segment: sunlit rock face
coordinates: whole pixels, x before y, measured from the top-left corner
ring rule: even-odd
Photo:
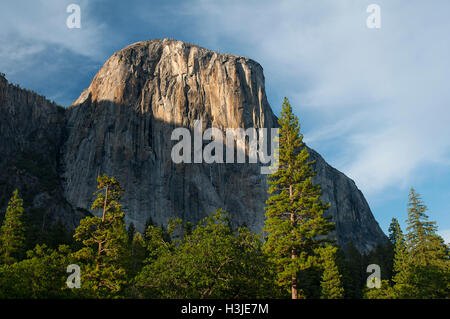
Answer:
[[[249,59],[237,56],[220,54],[195,46],[176,41],[160,40],[136,43],[114,54],[96,75],[91,84],[74,103],[68,113],[69,134],[64,149],[64,187],[66,196],[73,205],[87,208],[95,188],[97,174],[105,172],[118,178],[126,192],[123,201],[128,221],[132,221],[141,231],[150,215],[156,223],[166,223],[168,218],[179,217],[196,221],[219,207],[227,210],[236,224],[246,224],[254,230],[261,230],[264,220],[264,208],[267,190],[265,179],[256,164],[175,164],[171,158],[171,150],[176,141],[171,142],[171,133],[175,127],[185,127],[193,130],[195,120],[202,119],[204,128],[213,126],[225,131],[226,128],[252,127],[256,128],[276,126],[276,119],[267,101],[262,68],[259,64]]]
[[[135,43],[114,54],[95,76],[91,84],[62,116],[60,139],[52,144],[57,148],[60,160],[57,169],[64,196],[74,212],[89,210],[96,190],[96,176],[104,173],[116,177],[124,188],[123,205],[127,222],[133,222],[138,230],[142,231],[149,216],[158,224],[166,224],[168,219],[178,217],[195,222],[218,208],[228,211],[235,226],[245,224],[255,231],[261,231],[264,221],[264,208],[267,197],[266,176],[261,174],[259,164],[233,164],[227,163],[175,164],[171,157],[171,150],[176,141],[170,140],[174,128],[185,127],[192,130],[196,120],[202,119],[203,128],[216,127],[224,132],[228,128],[277,128],[277,121],[266,98],[263,70],[258,63],[248,58],[214,52],[191,44],[166,39]],[[314,181],[322,186],[324,200],[332,204],[327,212],[337,224],[335,235],[342,246],[352,240],[361,251],[368,251],[377,244],[385,242],[386,238],[375,220],[365,199],[352,180],[327,164],[319,154],[310,149],[317,173]],[[25,104],[28,110],[41,107],[35,104]]]

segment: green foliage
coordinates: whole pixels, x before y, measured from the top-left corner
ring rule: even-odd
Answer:
[[[130,243],[133,241],[135,233],[136,233],[136,230],[133,222],[131,222],[128,228],[127,232],[127,236]]]
[[[110,296],[117,296],[123,286],[126,282],[126,274],[127,262],[129,262],[128,239],[124,218],[124,214],[121,210],[120,198],[123,191],[120,187],[120,184],[113,178],[104,175],[97,178],[98,183],[95,202],[92,205],[92,210],[101,210],[101,217],[87,217],[81,221],[75,232],[74,238],[85,246],[73,255],[84,264],[83,277],[84,281],[83,288],[93,291],[95,296],[99,297]]]
[[[395,246],[397,241],[397,238],[401,235],[401,231],[402,232],[398,221],[396,218],[392,218],[392,220],[388,230],[389,232],[389,239],[392,245]]]
[[[386,281],[379,292],[369,292],[365,295],[369,298],[398,298],[402,299],[441,298],[450,298],[450,262],[448,248],[441,237],[436,234],[437,228],[435,222],[428,220],[428,216],[424,213],[428,210],[419,196],[412,188],[409,195],[407,227],[407,232],[405,236],[397,223],[393,223],[392,228],[397,236],[394,238],[395,246],[393,286],[390,286]]]
[[[309,269],[315,265],[319,259],[316,250],[328,242],[326,235],[333,229],[333,225],[322,213],[330,206],[321,202],[321,187],[312,183],[312,178],[315,174],[312,168],[313,161],[309,161],[309,153],[303,142],[298,120],[293,114],[289,102],[286,97],[283,103],[281,116],[279,120],[280,129],[279,146],[278,170],[269,176],[269,192],[270,196],[266,203],[266,220],[264,230],[267,235],[264,247],[265,252],[271,257],[271,261],[277,266],[277,284],[281,287],[292,291],[292,297],[297,298],[298,289],[297,278],[298,273]]]
[[[67,287],[65,283],[68,275],[66,271],[68,265],[72,264],[74,260],[70,255],[70,247],[62,245],[56,250],[50,249],[43,245],[41,246],[37,245],[34,250],[27,252],[27,259],[13,264],[0,266],[0,299],[7,298],[65,298],[73,296],[71,291]]]
[[[348,299],[358,299],[362,297],[362,290],[365,284],[366,273],[365,273],[367,265],[364,257],[354,245],[353,241],[350,241],[346,248],[346,255],[344,259],[344,255],[338,260],[341,272],[343,276],[343,283],[345,290],[344,296]]]
[[[46,220],[46,211],[33,211],[38,227],[24,227],[23,201],[16,190],[10,200],[0,231],[0,298],[241,298],[284,298],[294,283],[300,291],[300,297],[315,298],[355,298],[386,299],[409,298],[450,298],[450,263],[449,248],[437,234],[436,223],[428,220],[426,207],[417,193],[412,189],[409,198],[406,234],[403,234],[397,219],[393,218],[389,231],[390,242],[386,245],[380,245],[364,256],[350,241],[345,254],[325,238],[333,225],[322,215],[327,206],[320,202],[320,189],[310,182],[314,174],[302,141],[297,121],[286,99],[283,108],[280,160],[280,171],[271,175],[271,196],[268,201],[266,231],[266,241],[246,227],[233,228],[227,213],[218,210],[195,225],[180,219],[169,220],[167,227],[158,226],[149,218],[144,236],[137,232],[133,224],[126,229],[120,199],[123,191],[116,180],[105,175],[98,177],[98,189],[92,209],[100,211],[99,216],[88,215],[77,228],[74,237],[82,247],[76,250],[69,233],[60,219],[53,224]],[[369,289],[365,287],[367,275],[366,268],[369,263],[381,265],[382,284],[380,289]],[[71,264],[79,264],[81,268],[81,289],[66,287],[67,266]],[[38,245],[24,254],[26,246],[36,241],[48,243]],[[37,229],[41,229],[31,238],[26,238]]]
[[[381,280],[391,280],[393,273],[393,264],[394,248],[390,242],[383,245],[379,244],[376,247],[363,257],[365,266],[372,264],[376,264],[380,266],[381,272]],[[365,285],[365,279],[364,282]]]
[[[391,283],[387,280],[382,280],[381,283],[381,288],[377,289],[378,288],[374,288],[370,289],[366,287],[363,291],[364,298],[369,299],[395,299],[395,294],[394,290],[390,284]]]
[[[54,249],[58,248],[58,246],[62,244],[72,246],[73,244],[73,240],[72,236],[65,226],[61,220],[62,219],[58,219],[56,223],[52,226],[48,232],[47,239],[47,244],[50,248],[54,248]]]
[[[141,234],[139,232],[134,235],[131,245],[131,255],[130,268],[129,273],[131,278],[137,275],[141,270],[144,264],[144,260],[146,259],[147,255],[146,247],[145,242]]]
[[[10,264],[14,263],[23,251],[24,241],[25,243],[24,226],[22,220],[22,216],[24,212],[23,205],[23,200],[19,197],[18,190],[15,190],[9,202],[4,220],[1,228],[0,229],[0,261],[6,264]]]
[[[161,228],[153,226],[148,227],[146,236],[149,257],[142,271],[136,278],[136,285],[142,297],[163,298],[255,298],[275,296],[271,286],[271,269],[262,251],[262,244],[260,238],[246,228],[240,228],[237,232],[232,231],[227,214],[218,209],[215,214],[202,220],[189,234],[179,221],[172,222],[167,229],[172,239],[168,240]]]
[[[338,268],[336,264],[336,255],[338,248],[332,246],[328,246],[320,249],[321,263],[323,268],[323,272],[321,284],[321,298],[326,299],[339,299],[343,298],[343,290],[341,280],[342,276],[339,272]]]

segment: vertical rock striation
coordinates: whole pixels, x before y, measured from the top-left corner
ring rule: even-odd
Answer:
[[[64,198],[59,169],[60,159],[60,148],[64,139],[65,131],[65,109],[37,94],[8,83],[4,77],[0,75],[0,206],[3,215],[13,190],[18,188],[32,221],[38,223],[41,229],[60,219],[71,226],[78,222],[84,214],[73,210],[71,206]]]
[[[240,56],[216,53],[194,45],[165,39],[135,43],[114,54],[96,75],[91,84],[74,103],[68,112],[68,138],[64,148],[64,187],[66,198],[77,207],[87,208],[95,188],[96,176],[103,172],[116,176],[127,191],[124,197],[124,208],[127,212],[127,220],[133,222],[141,231],[150,215],[157,223],[166,223],[167,218],[180,217],[196,221],[217,208],[223,208],[229,212],[236,224],[247,224],[252,230],[260,231],[264,222],[264,207],[267,196],[266,176],[260,174],[258,165],[252,164],[174,164],[170,156],[173,143],[170,139],[172,130],[176,127],[192,128],[196,119],[203,119],[204,127],[233,128],[269,128],[277,126],[276,119],[267,101],[262,67],[254,61]],[[311,150],[318,172],[316,182],[322,185],[325,200],[333,203],[329,211],[337,225],[337,236],[340,243],[345,244],[352,239],[361,251],[368,251],[375,245],[384,241],[385,237],[374,218],[363,196],[352,180],[330,166],[315,152]]]
[[[171,133],[175,127],[185,127],[192,130],[196,120],[202,119],[204,128],[217,127],[223,131],[227,128],[271,128],[277,126],[276,119],[267,101],[262,67],[253,60],[239,56],[216,53],[194,45],[166,39],[135,43],[114,54],[96,75],[90,85],[71,106],[66,110],[33,93],[8,84],[4,78],[0,76],[0,152],[5,155],[0,160],[0,187],[4,195],[15,187],[26,188],[31,206],[49,210],[52,219],[62,218],[67,225],[74,227],[92,203],[97,175],[105,173],[117,178],[125,190],[123,201],[127,222],[133,222],[141,232],[150,216],[156,223],[165,224],[168,218],[177,217],[197,221],[219,207],[229,212],[235,224],[245,224],[255,231],[261,231],[264,221],[264,209],[267,192],[266,176],[261,174],[258,164],[175,164],[171,158],[172,147],[176,142],[171,140]],[[375,220],[365,199],[352,180],[326,163],[317,152],[310,150],[317,172],[315,182],[321,184],[324,200],[331,202],[331,207],[327,212],[337,224],[336,237],[341,245],[346,245],[351,239],[360,251],[367,252],[377,244],[385,242],[386,238]],[[2,195],[0,206],[5,207],[7,199]]]

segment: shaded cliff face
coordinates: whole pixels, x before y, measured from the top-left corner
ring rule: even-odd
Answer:
[[[326,216],[331,216],[336,225],[335,235],[339,244],[346,249],[348,243],[352,241],[361,252],[368,252],[374,248],[377,244],[386,244],[388,240],[376,221],[364,196],[357,187],[354,181],[341,172],[329,165],[318,153],[309,148],[310,157],[316,161],[314,166],[317,173],[313,180],[314,183],[320,185],[323,193],[322,201],[331,203],[330,207],[326,212]]]
[[[168,218],[179,217],[195,221],[207,215],[215,208],[223,208],[229,212],[235,224],[245,224],[256,231],[260,231],[264,222],[264,207],[267,196],[266,176],[260,174],[258,164],[174,164],[171,158],[171,150],[175,142],[171,140],[172,129],[180,126],[192,129],[195,120],[202,119],[205,127],[232,128],[267,127],[277,127],[276,119],[266,99],[262,67],[258,63],[243,57],[215,53],[199,47],[180,42],[167,40],[157,40],[136,43],[114,54],[96,75],[89,88],[84,91],[67,112],[67,139],[62,149],[62,177],[65,196],[74,208],[89,209],[96,186],[96,176],[103,173],[117,177],[126,192],[123,199],[127,222],[133,222],[141,232],[150,215],[155,222],[165,224]],[[385,242],[386,238],[374,218],[367,203],[353,181],[326,163],[319,154],[311,150],[311,157],[316,160],[317,175],[314,180],[322,186],[324,200],[332,203],[327,213],[332,216],[337,226],[337,237],[340,244],[345,245],[351,239],[361,251],[367,251],[379,243]]]
[[[59,174],[60,155],[59,150],[64,138],[65,130],[65,109],[32,92],[8,83],[4,77],[0,75],[0,207],[3,215],[13,190],[18,188],[20,195],[24,200],[24,205],[33,222],[40,228],[44,228],[60,219],[72,228],[85,215],[72,210],[71,205],[65,200]]]

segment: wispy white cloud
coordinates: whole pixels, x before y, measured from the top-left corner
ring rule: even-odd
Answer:
[[[448,88],[450,69],[450,44],[447,40],[449,27],[447,13],[450,9],[450,3],[443,1],[435,1],[432,6],[424,2],[407,5],[402,2],[378,1],[381,7],[382,27],[378,30],[367,29],[365,21],[367,17],[366,8],[370,1],[237,1],[233,0],[222,3],[200,0],[193,4],[186,5],[186,9],[196,16],[196,25],[205,42],[218,44],[229,39],[240,43],[241,53],[255,58],[264,66],[268,85],[276,84],[279,95],[290,97],[298,115],[314,112],[314,122],[305,134],[313,148],[331,140],[345,152],[338,152],[331,162],[340,163],[338,167],[354,179],[365,193],[375,194],[389,187],[406,187],[412,182],[420,167],[448,163],[450,147],[450,126],[448,122],[450,115],[450,92]]]
[[[438,234],[444,239],[445,243],[450,244],[450,229],[444,229],[446,230],[439,231]]]
[[[313,147],[319,150],[332,144],[334,150],[325,159],[355,180],[359,187],[371,198],[384,190],[413,184],[415,176],[427,177],[426,167],[433,165],[450,167],[450,107],[450,92],[448,88],[450,69],[450,43],[448,39],[450,2],[443,0],[435,0],[432,5],[424,1],[407,4],[403,1],[380,0],[382,24],[380,30],[369,30],[366,26],[368,0],[312,1],[283,0],[279,1],[259,0],[235,0],[221,1],[199,0],[160,3],[149,1],[137,1],[131,8],[120,1],[76,1],[82,7],[82,30],[71,30],[66,27],[66,7],[72,0],[44,0],[28,1],[19,0],[0,4],[0,71],[21,72],[39,65],[42,55],[57,48],[103,63],[113,49],[119,49],[120,45],[152,37],[157,33],[164,36],[185,35],[190,40],[210,48],[251,57],[261,63],[265,71],[267,90],[276,113],[283,95],[289,97],[306,130],[305,139]],[[77,94],[89,83],[84,83],[73,89]],[[81,70],[84,62],[77,61],[77,68]],[[66,78],[70,70],[59,76]],[[62,59],[59,66],[68,62]]]
[[[66,7],[74,1],[66,0],[41,0],[29,1],[17,0],[19,1],[2,2],[0,12],[0,27],[2,31],[0,37],[0,69],[9,73],[13,73],[33,65],[38,54],[53,48],[62,48],[76,54],[96,59],[103,59],[102,50],[102,32],[105,26],[96,19],[92,19],[89,10],[89,2],[85,0],[76,1],[81,6],[82,29],[69,29],[66,24],[66,20],[70,13],[66,13]]]

